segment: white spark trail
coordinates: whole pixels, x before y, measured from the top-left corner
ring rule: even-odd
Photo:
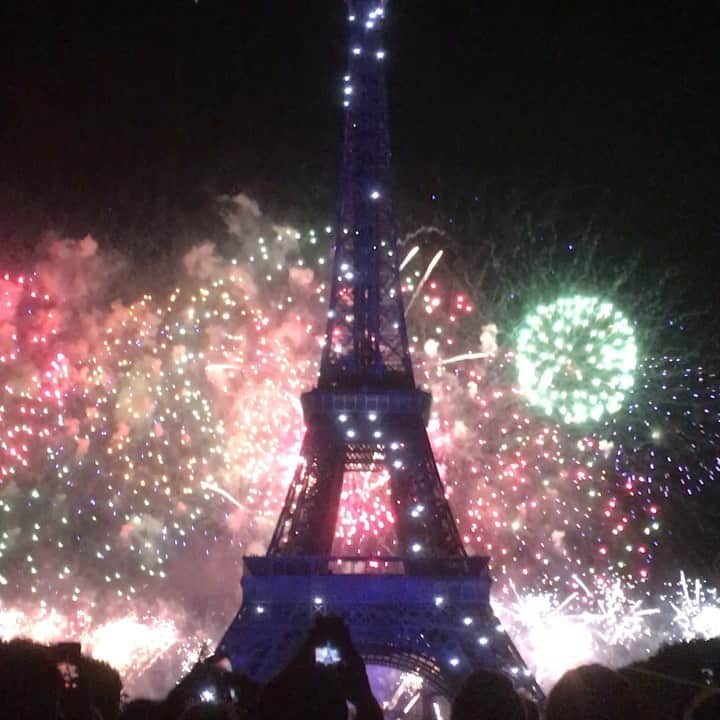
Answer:
[[[431,260],[426,270],[413,294],[410,299],[406,307],[406,313],[408,312],[416,300],[433,271],[444,255],[444,250],[439,250]]]

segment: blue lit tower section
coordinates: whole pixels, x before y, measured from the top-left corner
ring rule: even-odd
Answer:
[[[398,387],[413,388],[414,384],[401,293],[391,189],[391,164],[384,68],[386,53],[382,41],[382,27],[385,15],[385,1],[353,0],[349,3],[349,68],[343,79],[344,133],[331,297],[319,384],[321,388]]]

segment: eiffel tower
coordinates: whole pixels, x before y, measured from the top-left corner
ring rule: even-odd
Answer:
[[[354,644],[367,662],[421,674],[430,693],[451,697],[466,674],[478,667],[499,669],[532,697],[541,697],[540,689],[490,607],[490,578],[487,557],[468,557],[449,507],[426,429],[432,397],[416,387],[406,331],[391,194],[391,172],[382,32],[387,0],[348,0],[349,66],[343,86],[344,136],[331,294],[318,386],[301,397],[306,429],[299,461],[266,556],[244,558],[243,605],[219,645],[236,667],[262,683],[280,670],[294,655],[318,612],[342,616],[349,626]],[[398,550],[391,556],[331,556],[345,473],[385,470],[388,475]]]

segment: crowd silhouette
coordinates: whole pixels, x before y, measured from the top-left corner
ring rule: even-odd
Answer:
[[[120,676],[110,665],[82,655],[79,644],[63,643],[46,646],[20,639],[0,643],[0,719],[21,720],[383,720],[383,711],[372,693],[364,661],[353,645],[348,629],[340,618],[319,618],[305,642],[287,666],[263,687],[232,668],[228,657],[218,653],[199,662],[162,700],[135,699],[124,703]],[[594,663],[567,671],[554,686],[541,706],[518,692],[506,675],[484,668],[468,674],[451,703],[450,720],[720,720],[720,639],[708,641],[694,641],[665,648],[645,662],[632,664],[617,671]],[[317,651],[329,646],[337,650],[326,657]],[[402,718],[406,713],[395,709],[388,717]]]

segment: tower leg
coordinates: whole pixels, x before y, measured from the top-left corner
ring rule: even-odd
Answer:
[[[427,433],[421,418],[418,418],[396,434],[399,440],[391,444],[388,455],[388,464],[391,474],[391,490],[396,512],[398,538],[401,554],[411,557],[418,554],[423,556],[432,555],[443,557],[462,557],[466,554],[446,497],[443,484],[438,472]]]
[[[268,555],[330,555],[336,526],[343,480],[345,456],[345,447],[337,438],[332,428],[319,424],[307,429],[301,450],[301,459],[298,465],[268,550]]]

